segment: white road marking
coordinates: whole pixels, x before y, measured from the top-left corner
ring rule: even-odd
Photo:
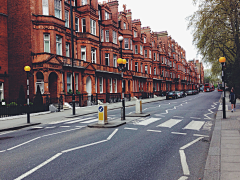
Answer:
[[[189,178],[187,176],[183,176],[178,179],[179,180],[187,180]]]
[[[170,132],[173,134],[182,135],[187,135],[187,133],[174,132]]]
[[[212,125],[213,125],[211,121],[209,121],[205,123],[202,129],[203,130],[211,131],[211,129]]]
[[[98,119],[94,119],[92,120],[81,122],[82,123],[90,123],[98,121]]]
[[[136,125],[144,125],[145,126],[157,121],[161,119],[162,118],[151,118],[147,119],[143,121],[137,123]]]
[[[70,119],[58,121],[47,123],[50,124],[57,124],[66,122],[76,120],[80,119],[78,118],[74,118]]]
[[[174,117],[183,119],[181,118],[185,118],[184,117],[180,116],[172,116]]]
[[[195,140],[194,140],[191,142],[181,147],[180,150],[183,150],[187,148],[195,143],[203,138],[204,137],[200,137],[198,138]]]
[[[80,149],[94,145],[99,144],[105,142],[106,142],[111,139],[113,135],[117,132],[118,129],[114,129],[116,130],[109,136],[107,140],[104,140],[89,144],[81,146],[74,148],[69,149],[61,152],[62,153],[58,153],[42,163],[29,171],[23,174],[14,180],[21,180],[30,175],[36,171],[52,161],[60,156],[64,153],[70,152],[76,150]]]
[[[200,137],[210,137],[206,135],[195,134],[193,134],[193,136]]]
[[[186,156],[184,150],[179,150],[181,161],[183,172],[184,175],[190,175],[189,169],[188,166],[186,159]]]
[[[8,134],[13,132],[15,131],[7,131],[9,132],[4,132],[0,133],[0,135],[3,135]]]
[[[170,128],[182,121],[182,120],[175,119],[171,119],[157,126],[158,127],[165,127]]]
[[[157,116],[166,117],[164,115],[160,114],[155,114],[153,115]]]
[[[52,157],[39,165],[31,170],[25,173],[19,177],[14,180],[21,180],[28,176],[39,169],[52,161],[62,155],[62,153],[58,153]]]
[[[111,140],[112,137],[117,133],[118,129],[115,129],[113,133],[107,138],[107,140]]]
[[[218,111],[222,111],[223,109],[222,104],[220,104],[218,110]],[[228,105],[225,105],[225,110],[228,111]]]
[[[153,130],[146,130],[149,132],[158,132],[158,133],[163,131]]]
[[[43,127],[34,127],[31,129],[43,129]]]
[[[184,129],[194,130],[198,130],[199,131],[203,125],[204,125],[205,121],[193,121],[195,120],[191,121],[188,125],[183,128]]]
[[[71,124],[83,121],[88,120],[93,118],[89,118],[79,119],[78,117],[78,120],[67,122],[63,124]]]
[[[189,117],[192,119],[200,119],[202,118],[194,117]]]
[[[138,128],[129,128],[125,127],[124,129],[129,130],[138,130]]]
[[[0,152],[1,153],[6,151],[7,150],[3,150],[1,151]]]
[[[71,126],[59,126],[65,128],[69,128]]]
[[[47,129],[51,129],[56,127],[57,126],[54,126],[50,127],[44,127]]]

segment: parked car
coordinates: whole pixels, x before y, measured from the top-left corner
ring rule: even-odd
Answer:
[[[182,96],[180,92],[181,91],[175,91],[176,95],[177,93],[177,98],[181,98]]]
[[[188,90],[187,93],[187,95],[193,95],[193,91],[192,90]]]
[[[192,90],[193,94],[194,95],[198,94],[198,90]]]
[[[180,91],[181,95],[181,97],[186,97],[186,95],[187,95],[185,91]]]
[[[166,95],[166,99],[174,99],[178,98],[178,97],[175,91],[169,91],[171,92],[167,92]]]

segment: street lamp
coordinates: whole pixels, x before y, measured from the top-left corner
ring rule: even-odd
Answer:
[[[223,94],[222,100],[223,104],[222,107],[223,105],[223,117],[225,120],[226,116],[225,101],[225,89],[224,74],[224,65],[225,67],[226,58],[225,57],[221,57],[220,56],[219,61],[222,65],[222,80]]]
[[[123,77],[123,73],[125,70],[126,59],[118,58],[117,63],[119,64],[118,68],[120,72],[121,71],[122,86],[122,110],[123,108],[122,113],[121,120],[125,120],[125,106],[124,91]]]
[[[27,123],[30,123],[30,119],[29,104],[29,73],[31,69],[30,66],[26,66],[25,65],[24,70],[27,74]]]

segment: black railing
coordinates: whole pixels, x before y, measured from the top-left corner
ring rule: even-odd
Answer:
[[[107,93],[106,96],[106,102],[110,103],[121,102],[121,94],[119,93]]]

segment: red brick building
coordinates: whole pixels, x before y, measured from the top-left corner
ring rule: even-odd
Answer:
[[[8,5],[7,4],[7,0],[3,0],[1,1],[0,12],[0,55],[1,53],[0,60],[0,103],[4,98],[9,96],[8,91],[8,80],[9,76],[8,69],[8,28],[7,24],[8,20],[8,14],[7,9]]]
[[[127,9],[125,4],[123,10],[119,12],[118,7],[118,1],[110,1],[107,3],[99,4],[97,0],[78,0],[72,1],[73,7],[74,51],[73,68],[72,65],[72,55],[70,11],[70,0],[38,0],[26,1],[8,0],[8,12],[4,15],[0,14],[1,18],[8,22],[8,45],[4,46],[8,48],[8,55],[6,54],[5,66],[9,68],[8,74],[6,67],[6,72],[9,76],[9,90],[4,90],[10,93],[4,96],[8,99],[16,99],[21,85],[26,88],[26,74],[23,69],[26,64],[32,68],[31,72],[33,75],[30,79],[30,98],[36,93],[37,86],[39,86],[43,94],[52,98],[52,100],[63,95],[65,101],[71,101],[72,84],[72,76],[74,73],[74,84],[75,94],[81,94],[75,98],[77,102],[83,101],[83,94],[92,98],[103,100],[105,102],[119,100],[122,89],[122,82],[121,73],[117,67],[117,59],[121,57],[127,60],[126,69],[123,80],[124,90],[126,95],[140,97],[152,95],[160,95],[166,91],[177,90],[195,89],[199,83],[199,74],[194,63],[188,63],[186,60],[186,52],[166,31],[162,32],[152,32],[150,27],[141,27],[141,20],[132,20],[132,11]],[[122,48],[120,47],[119,36],[123,36]]]

